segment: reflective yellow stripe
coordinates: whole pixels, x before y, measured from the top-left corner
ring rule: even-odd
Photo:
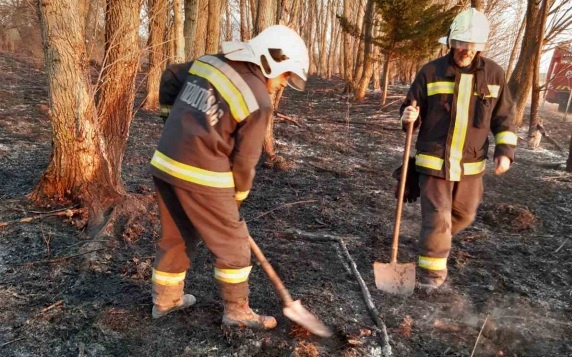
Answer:
[[[235,200],[240,201],[244,201],[242,200],[246,199],[249,194],[250,191],[237,191],[235,194]]]
[[[238,283],[242,282],[247,281],[251,270],[252,266],[240,269],[221,269],[215,268],[214,273],[215,279],[223,282],[232,283]]]
[[[418,261],[418,266],[429,270],[445,270],[447,267],[447,258],[436,258],[421,256],[419,256]]]
[[[442,81],[444,82],[437,82],[429,83],[427,84],[427,88],[428,96],[430,96],[438,94],[453,94],[454,92],[455,82],[446,82]]]
[[[229,104],[230,110],[234,118],[237,122],[241,122],[243,120],[249,115],[249,111],[240,91],[220,70],[213,66],[203,62],[196,60],[193,64],[189,71],[191,73],[206,79],[212,84],[226,101]]]
[[[173,285],[177,285],[184,281],[187,272],[177,273],[170,273],[158,271],[153,268],[152,277],[152,281],[157,284],[162,285],[166,285],[170,286]]]
[[[160,170],[174,177],[190,182],[210,187],[221,188],[230,188],[234,187],[234,181],[232,172],[215,172],[202,169],[181,163],[166,156],[158,151],[155,151],[151,164]]]
[[[486,166],[486,160],[484,160],[480,162],[470,163],[465,163],[463,164],[464,174],[467,175],[475,175],[480,173],[484,171]]]
[[[443,165],[444,161],[443,159],[432,156],[421,154],[417,154],[415,163],[417,167],[418,166],[429,168],[435,170],[441,170]]]
[[[512,132],[508,131],[502,131],[504,132],[500,132],[495,135],[495,143],[498,145],[502,144],[506,144],[516,146],[518,138],[516,134]]]
[[[161,105],[160,108],[160,116],[163,117],[168,117],[170,113],[171,107],[172,106],[166,105]]]
[[[472,89],[473,79],[473,75],[467,74],[461,74],[456,110],[456,117],[454,130],[451,145],[449,159],[450,168],[449,175],[449,181],[460,181],[461,177],[461,162],[463,154],[463,151],[469,119],[469,111]]]

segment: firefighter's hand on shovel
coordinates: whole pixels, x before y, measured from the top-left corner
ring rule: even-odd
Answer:
[[[305,328],[313,334],[324,337],[330,337],[332,334],[331,330],[319,320],[301,304],[300,300],[294,301],[278,276],[258,246],[253,239],[249,236],[249,244],[252,251],[261,264],[265,272],[275,287],[284,303],[283,312],[286,317]]]

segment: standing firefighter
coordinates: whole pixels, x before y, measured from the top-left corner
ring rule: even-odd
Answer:
[[[170,66],[161,78],[160,95],[163,116],[168,116],[160,141],[151,162],[151,169],[157,193],[162,230],[157,249],[152,278],[153,318],[159,318],[173,311],[192,306],[196,300],[193,295],[183,293],[185,275],[197,245],[201,239],[216,258],[214,273],[224,305],[223,324],[269,330],[277,325],[272,316],[259,316],[249,308],[248,299],[249,294],[248,279],[251,268],[251,254],[248,241],[249,234],[246,224],[239,216],[239,206],[249,193],[262,148],[266,127],[273,110],[269,94],[288,85],[298,90],[304,90],[309,62],[308,51],[303,41],[296,32],[284,26],[271,26],[248,42],[224,42],[222,54],[204,56],[188,63]]]
[[[414,81],[401,108],[403,125],[414,122],[414,128],[420,128],[416,144],[415,168],[419,176],[422,216],[418,264],[420,290],[430,293],[443,284],[447,276],[447,260],[451,247],[451,237],[474,221],[483,190],[482,177],[489,147],[488,132],[492,131],[495,137],[494,161],[496,174],[501,174],[510,169],[517,140],[513,124],[513,104],[501,66],[479,54],[485,49],[489,31],[489,25],[486,16],[472,7],[458,14],[451,25],[447,42],[450,49],[448,54],[425,65],[420,71]],[[418,104],[414,107],[410,104],[414,101]]]

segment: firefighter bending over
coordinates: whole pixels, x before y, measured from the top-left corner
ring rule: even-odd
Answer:
[[[157,248],[152,277],[153,317],[157,318],[192,305],[197,301],[194,296],[183,292],[185,277],[198,243],[202,240],[215,257],[214,274],[224,306],[223,325],[247,326],[256,329],[271,329],[277,325],[274,317],[257,315],[250,309],[248,300],[249,292],[248,280],[251,269],[251,254],[248,241],[249,234],[246,224],[239,216],[239,204],[248,196],[262,149],[267,124],[274,110],[268,94],[288,85],[298,90],[304,90],[309,63],[308,51],[303,41],[297,33],[285,26],[270,26],[248,42],[224,42],[221,54],[203,56],[191,62],[170,66],[163,74],[160,87],[161,114],[166,118],[162,135],[151,162],[151,170],[156,188],[161,224],[161,235]]]

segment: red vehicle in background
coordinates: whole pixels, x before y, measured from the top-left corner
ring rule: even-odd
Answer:
[[[565,111],[570,97],[570,93],[572,89],[572,48],[566,48],[562,46],[558,46],[554,51],[547,75],[548,84],[546,93],[545,100],[549,102],[558,104],[558,111],[563,112]],[[572,112],[572,102],[570,105],[569,112]]]

